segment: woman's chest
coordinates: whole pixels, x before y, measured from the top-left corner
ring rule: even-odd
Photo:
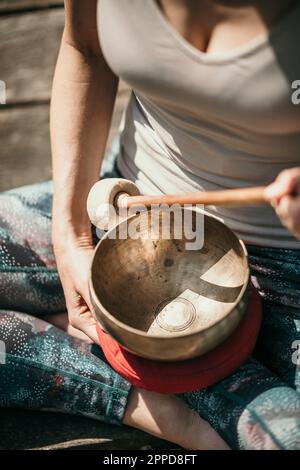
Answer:
[[[185,40],[192,46],[202,52],[211,54],[228,52],[249,42],[261,35],[266,34],[287,10],[289,6],[295,0],[268,0],[258,1],[254,0],[246,2],[242,0],[200,0],[196,1],[192,0],[152,0],[171,27]]]
[[[136,93],[144,96],[176,120],[188,117],[197,127],[203,118],[213,121],[217,120],[252,131],[273,133],[284,132],[300,132],[300,106],[292,105],[292,83],[295,77],[300,77],[300,62],[296,53],[291,44],[300,44],[300,31],[298,25],[300,17],[300,8],[282,22],[273,35],[260,37],[231,51],[218,54],[214,53],[204,53],[185,40],[166,19],[153,0],[99,0],[98,15],[98,26],[101,45],[106,59],[112,70],[132,87]]]

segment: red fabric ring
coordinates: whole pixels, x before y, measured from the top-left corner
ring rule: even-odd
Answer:
[[[111,366],[122,376],[135,386],[144,389],[161,393],[181,393],[196,390],[210,386],[231,374],[241,366],[251,354],[254,348],[260,327],[262,314],[262,306],[259,294],[252,288],[247,309],[243,318],[231,336],[213,350],[197,358],[191,360],[175,362],[160,362],[139,357],[127,351],[97,325],[98,337],[104,353]]]

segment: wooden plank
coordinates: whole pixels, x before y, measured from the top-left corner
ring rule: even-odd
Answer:
[[[176,449],[175,445],[158,439],[135,429],[124,426],[118,426],[79,416],[75,416],[59,413],[29,410],[7,409],[2,408],[0,411],[0,418],[1,422],[0,431],[0,450],[42,449],[93,450],[144,449],[144,451],[155,449]],[[47,454],[44,454],[46,459]]]
[[[48,120],[49,112],[49,106],[46,104],[41,105],[2,109],[0,113],[0,139],[1,143],[0,152],[0,191],[23,185],[48,180],[51,176],[51,165],[49,135],[49,124]],[[108,143],[108,147],[112,140],[118,133],[118,128],[122,113],[128,99],[128,92],[123,92],[118,94]]]
[[[28,10],[42,8],[46,8],[59,5],[63,5],[63,1],[59,0],[0,0],[0,13],[13,12],[23,10]]]
[[[44,101],[50,100],[51,85],[61,37],[64,21],[64,15],[63,10],[53,10],[49,11],[41,11],[24,15],[1,18],[0,41],[0,54],[1,60],[0,77],[6,84],[6,96],[7,104],[11,105],[25,102]],[[124,93],[128,94],[128,86],[122,82],[120,84],[120,93]]]
[[[7,90],[7,103],[10,104],[21,102],[29,102],[49,99],[52,79],[64,22],[64,13],[63,9],[54,9],[25,14],[8,16],[1,18],[0,41],[0,54],[1,60],[0,79],[5,81]]]
[[[0,139],[1,143],[0,158],[0,190],[3,190],[22,185],[49,179],[51,174],[50,153],[48,126],[48,105],[37,106],[3,110],[0,114]]]

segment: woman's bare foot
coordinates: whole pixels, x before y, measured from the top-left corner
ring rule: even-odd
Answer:
[[[228,446],[206,421],[205,421],[194,411],[189,408],[184,402],[174,395],[160,394],[136,388],[133,388],[130,393],[123,421],[124,424],[140,429],[153,435],[177,444],[186,449],[199,450],[229,450]],[[92,342],[84,333],[72,327],[69,323],[67,313],[62,313],[45,316],[42,318],[46,321],[74,336],[86,341]]]
[[[229,447],[207,422],[202,419],[196,412],[192,410],[180,399],[174,395],[160,394],[151,392],[136,388],[133,388],[128,399],[127,406],[123,420],[124,424],[137,428],[153,435],[177,444],[186,449],[197,450],[229,450]]]

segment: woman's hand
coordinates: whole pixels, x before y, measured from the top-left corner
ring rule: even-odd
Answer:
[[[266,188],[266,195],[271,201],[271,203],[282,222],[296,237],[300,239],[300,168],[295,168],[282,171],[273,183]]]
[[[97,20],[97,0],[83,1],[65,0],[65,25],[53,82],[51,101],[50,123],[54,189],[52,238],[59,272],[64,290],[70,321],[73,326],[87,334],[93,341],[97,341],[95,321],[91,312],[88,288],[88,276],[93,250],[90,226],[86,210],[86,202],[90,188],[99,178],[101,163],[105,152],[118,85],[118,78],[110,68],[104,57],[98,35]]]
[[[99,343],[96,331],[96,322],[92,313],[88,285],[88,278],[93,252],[93,248],[92,241],[90,236],[76,236],[67,230],[62,235],[61,230],[59,235],[54,228],[53,235],[53,242],[57,265],[65,296],[69,320],[70,325],[86,334],[94,343]]]

